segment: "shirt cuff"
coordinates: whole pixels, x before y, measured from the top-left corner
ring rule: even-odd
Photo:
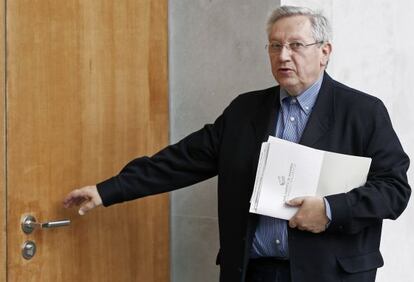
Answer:
[[[330,205],[327,199],[324,197],[323,199],[325,204],[325,208],[326,216],[328,217],[329,221],[326,226],[327,227],[329,227],[329,225],[332,220],[332,214],[331,210]]]

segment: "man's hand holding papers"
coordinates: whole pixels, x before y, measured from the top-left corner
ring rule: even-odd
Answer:
[[[287,202],[288,205],[299,208],[295,215],[289,220],[289,226],[292,228],[298,228],[299,230],[308,231],[314,233],[319,233],[325,231],[327,225],[329,220],[326,214],[325,206],[323,198],[318,196],[309,196],[305,197],[299,197],[291,200]]]

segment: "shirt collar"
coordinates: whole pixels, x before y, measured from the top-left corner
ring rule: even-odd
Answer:
[[[318,96],[319,91],[321,87],[323,79],[323,73],[318,80],[316,82],[303,92],[294,98],[295,99],[296,99],[301,108],[305,113],[306,115],[310,114]],[[281,88],[280,89],[280,103],[282,107],[283,105],[283,100],[287,99],[287,98],[291,97],[285,89]]]

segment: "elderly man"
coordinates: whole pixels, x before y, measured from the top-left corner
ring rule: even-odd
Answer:
[[[295,282],[374,281],[377,268],[384,264],[379,250],[382,220],[387,218],[396,219],[406,207],[411,191],[406,178],[409,161],[400,144],[383,103],[378,99],[348,87],[333,80],[325,71],[331,51],[330,28],[327,20],[323,15],[305,8],[284,6],[275,10],[269,20],[267,29],[269,42],[267,46],[273,74],[279,86],[240,95],[225,110],[215,122],[188,136],[176,144],[167,147],[151,157],[141,157],[132,161],[117,175],[95,186],[89,186],[72,191],[64,201],[66,207],[79,205],[81,214],[102,204],[106,206],[150,195],[174,190],[218,175],[218,192],[220,247],[217,262],[220,266],[220,282],[291,281]],[[274,218],[249,214],[249,206],[261,144],[270,135],[320,149],[372,158],[372,163],[366,184],[349,192],[322,197],[306,197],[293,199],[289,204],[300,208],[289,222]]]

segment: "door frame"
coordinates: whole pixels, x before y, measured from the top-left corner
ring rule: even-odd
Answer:
[[[0,281],[7,281],[7,274],[6,245],[7,239],[6,235],[7,211],[7,204],[6,197],[7,189],[5,176],[6,162],[6,150],[5,143],[6,136],[5,117],[6,109],[5,111],[6,89],[6,70],[6,19],[6,0],[0,0],[0,19],[1,23],[0,34],[1,34],[0,38],[0,86],[1,90],[0,109],[0,130],[1,134],[0,143],[0,199],[1,206],[0,211],[0,264]]]

